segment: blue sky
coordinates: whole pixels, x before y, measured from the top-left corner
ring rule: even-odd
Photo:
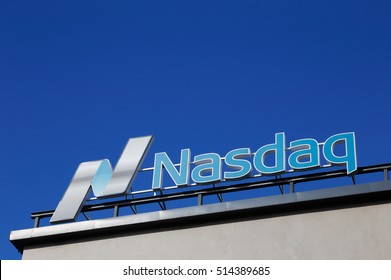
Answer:
[[[356,131],[358,166],[391,162],[390,104],[391,100],[391,2],[385,1],[52,1],[1,0],[0,5],[0,111],[1,197],[0,259],[21,258],[8,240],[10,231],[32,227],[31,212],[56,208],[79,162],[106,158],[116,162],[128,138],[152,134],[156,137],[144,167],[151,166],[154,152],[166,151],[173,157],[179,157],[180,149],[191,148],[193,153],[216,152],[222,155],[235,148],[248,147],[253,150],[273,141],[275,132],[285,132],[288,141],[309,137],[322,141],[335,133]]]

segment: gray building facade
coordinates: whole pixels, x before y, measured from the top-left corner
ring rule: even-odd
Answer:
[[[125,216],[32,228],[10,232],[10,240],[23,254],[23,259],[278,259],[391,259],[391,182],[387,177],[385,181],[302,192],[294,192],[280,195],[211,204]]]

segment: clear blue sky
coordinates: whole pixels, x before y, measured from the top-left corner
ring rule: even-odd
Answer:
[[[155,152],[165,151],[174,157],[178,155],[181,148],[191,148],[194,153],[216,152],[222,155],[233,148],[248,147],[253,150],[273,141],[275,132],[285,132],[288,141],[311,136],[321,142],[334,133],[356,131],[358,166],[391,162],[390,102],[391,98],[391,1],[135,1],[53,1],[1,0],[0,5],[0,113],[1,197],[0,259],[21,258],[8,240],[10,231],[32,227],[31,212],[56,208],[79,162],[107,158],[116,162],[128,138],[154,134],[155,140],[146,162],[150,166]]]

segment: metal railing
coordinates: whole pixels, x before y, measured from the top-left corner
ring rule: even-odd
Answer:
[[[391,163],[359,167],[354,175],[347,175],[345,169],[311,173],[294,176],[284,177],[280,175],[273,179],[267,180],[263,180],[252,182],[233,184],[225,186],[214,186],[201,189],[197,189],[166,194],[158,190],[151,196],[136,198],[133,195],[130,199],[128,195],[123,199],[114,201],[97,203],[88,205],[84,205],[81,211],[85,218],[89,219],[86,213],[91,212],[108,209],[113,209],[113,217],[118,217],[120,208],[129,207],[134,214],[138,214],[137,206],[146,204],[157,203],[163,211],[167,209],[166,202],[169,201],[190,198],[197,198],[197,204],[202,206],[204,197],[209,196],[216,195],[221,203],[223,200],[223,194],[227,193],[271,187],[278,187],[281,193],[294,193],[296,185],[300,183],[336,178],[347,177],[352,179],[353,184],[356,184],[356,177],[360,175],[371,173],[383,173],[383,178],[385,181],[389,180],[389,171],[391,168]],[[39,227],[41,219],[52,217],[54,210],[47,211],[35,212],[31,214],[31,218],[34,219],[34,227]],[[289,192],[286,192],[284,186],[289,186]]]

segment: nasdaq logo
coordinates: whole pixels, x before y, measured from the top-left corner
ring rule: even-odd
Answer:
[[[257,176],[275,175],[290,171],[308,170],[322,167],[322,160],[329,165],[346,165],[347,174],[353,174],[357,169],[356,145],[354,132],[341,133],[331,136],[323,144],[312,138],[304,138],[287,143],[285,133],[275,133],[274,142],[260,147],[255,152],[251,152],[250,148],[239,148],[230,151],[223,157],[216,153],[208,153],[197,155],[192,159],[190,149],[181,149],[180,164],[175,164],[165,152],[155,153],[151,189],[155,192],[164,190],[163,181],[163,174],[168,175],[175,187],[182,187],[245,179],[245,178]],[[106,159],[81,163],[77,169],[69,186],[57,207],[50,221],[52,223],[74,221],[80,212],[91,190],[96,198],[103,198],[119,196],[127,194],[152,143],[153,136],[142,137],[129,139],[127,144],[115,168],[111,167],[110,161]]]
[[[51,223],[55,223],[69,221],[74,221],[80,212],[91,190],[96,197],[99,198],[118,196],[126,194],[130,188],[136,176],[153,140],[153,136],[148,136],[144,137],[134,138],[129,139],[127,144],[118,161],[114,171],[111,166],[110,161],[106,159],[95,161],[84,162],[79,165],[63,197],[59,203],[50,221]]]
[[[306,170],[321,167],[321,153],[326,163],[334,165],[346,165],[347,170],[347,174],[352,174],[357,170],[357,166],[355,136],[353,132],[332,135],[323,143],[319,143],[317,140],[310,138],[301,139],[293,141],[287,147],[285,133],[279,133],[275,134],[275,142],[261,147],[254,153],[250,152],[250,148],[241,148],[230,151],[223,157],[215,153],[207,153],[195,156],[191,163],[191,149],[182,149],[179,166],[178,170],[165,152],[155,154],[155,159],[152,185],[153,189],[162,189],[162,181],[164,172],[168,174],[176,186],[186,186],[192,183],[199,184],[208,184],[222,181],[235,180],[250,177],[254,168],[259,175],[275,175],[290,171]],[[336,147],[339,144],[344,145],[344,149],[343,154],[336,154]],[[268,163],[267,158],[272,158],[273,164]],[[193,163],[194,167],[191,171],[190,165]],[[223,162],[225,162],[226,167],[224,172]]]

